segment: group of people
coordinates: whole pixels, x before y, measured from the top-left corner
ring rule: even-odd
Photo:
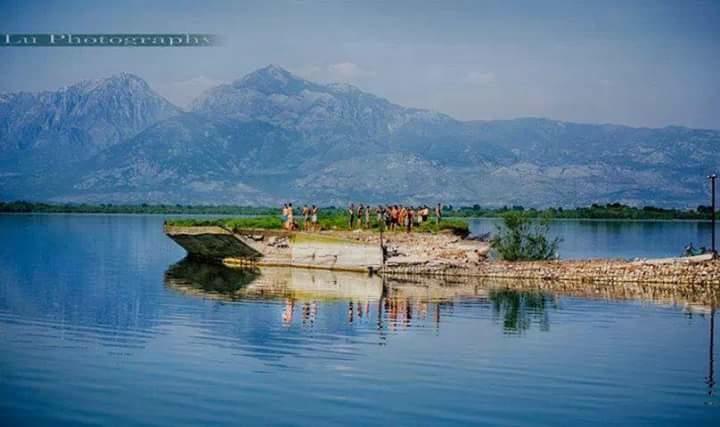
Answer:
[[[304,205],[302,209],[302,214],[303,218],[302,227],[303,231],[319,231],[318,216],[319,208],[314,205],[308,207],[308,205]],[[283,226],[286,230],[292,231],[300,228],[296,222],[294,216],[294,209],[292,203],[285,203],[282,208]]]
[[[431,209],[426,205],[417,207],[398,205],[388,205],[384,206],[380,205],[374,208],[368,205],[362,205],[356,206],[351,203],[347,210],[349,217],[349,226],[351,229],[358,228],[372,228],[371,218],[374,216],[376,225],[381,225],[390,230],[403,229],[409,232],[415,226],[419,226],[428,221],[430,217]],[[442,206],[439,202],[434,210],[436,223],[439,223],[442,217]]]
[[[349,229],[364,228],[371,228],[375,226],[380,226],[385,229],[411,231],[413,227],[421,225],[430,220],[431,208],[426,205],[417,207],[398,205],[391,205],[372,207],[368,205],[350,203],[347,209],[349,220]],[[284,203],[282,210],[283,228],[290,231],[298,230],[309,231],[320,231],[318,220],[319,208],[315,205],[304,205],[302,209],[302,223],[300,227],[295,219],[295,213],[292,203]],[[439,202],[434,209],[434,217],[437,224],[442,219],[442,206]]]

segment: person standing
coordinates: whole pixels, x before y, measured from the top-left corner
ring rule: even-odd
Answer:
[[[370,228],[370,209],[371,211],[370,205],[367,205],[365,208],[365,228]]]
[[[349,220],[349,227],[352,231],[354,225],[355,215],[355,208],[354,203],[351,203],[348,208]]]
[[[303,230],[306,231],[308,230],[310,217],[310,210],[306,203],[302,208],[303,222]]]
[[[357,209],[357,223],[359,228],[362,228],[363,224],[364,205],[360,204]]]
[[[400,225],[400,209],[398,205],[393,205],[392,209],[391,210],[391,229],[394,230]]]
[[[287,214],[287,222],[288,226],[287,229],[291,231],[294,230],[295,226],[294,219],[294,210],[292,204],[293,203],[288,203]]]
[[[442,206],[439,202],[435,210],[436,222],[436,224],[439,224],[442,218]]]
[[[312,231],[318,231],[318,208],[314,205],[312,205],[311,212],[311,227]]]
[[[287,219],[288,215],[287,210],[287,203],[285,203],[282,208],[282,215],[283,227],[287,229]]]

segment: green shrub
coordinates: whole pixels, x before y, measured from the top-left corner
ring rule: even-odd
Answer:
[[[232,230],[244,228],[273,229],[278,229],[282,228],[282,221],[280,217],[267,215],[269,216],[242,217],[237,218],[203,219],[193,218],[171,219],[166,220],[164,224],[175,226],[218,226]]]
[[[527,213],[512,211],[502,215],[502,224],[498,226],[497,234],[491,241],[492,248],[499,254],[502,259],[510,261],[527,260],[547,260],[555,257],[560,242],[560,238],[548,239],[550,217],[545,217],[538,219],[533,219]]]

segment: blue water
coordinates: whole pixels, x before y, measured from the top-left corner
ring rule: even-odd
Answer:
[[[669,257],[680,256],[688,243],[692,243],[695,248],[711,247],[711,225],[709,221],[628,221],[606,220],[559,220],[551,223],[550,230],[551,237],[560,237],[559,256],[564,259],[601,258],[621,258],[625,259]],[[490,218],[471,219],[471,232],[479,235],[495,231],[500,220]],[[716,234],[720,240],[720,222],[716,226]]]
[[[590,299],[538,292],[501,291],[465,284],[436,287],[437,294],[424,288],[401,285],[376,297],[373,279],[367,279],[367,289],[346,297],[308,291],[295,279],[302,292],[275,284],[261,285],[266,272],[246,275],[180,262],[185,253],[161,233],[161,217],[145,216],[0,216],[0,425],[339,425],[718,425],[720,406],[711,378],[710,311],[706,306],[689,310],[666,302]]]

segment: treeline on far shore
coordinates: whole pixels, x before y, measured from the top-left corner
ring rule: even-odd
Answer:
[[[603,205],[595,204],[587,207],[569,208],[555,208],[539,209],[517,206],[498,208],[485,208],[478,205],[459,207],[445,205],[443,209],[443,217],[498,217],[507,212],[520,211],[531,217],[545,217],[563,219],[683,219],[691,220],[711,218],[711,208],[707,206],[699,206],[693,209],[669,209],[649,206],[635,207],[617,203]],[[136,214],[177,214],[200,215],[205,214],[228,215],[275,215],[280,213],[280,208],[227,205],[138,204],[94,204],[74,203],[60,204],[19,201],[0,202],[0,212],[9,213],[93,213]],[[328,214],[344,214],[346,207],[320,207],[321,212]],[[296,205],[297,210],[303,205]]]

